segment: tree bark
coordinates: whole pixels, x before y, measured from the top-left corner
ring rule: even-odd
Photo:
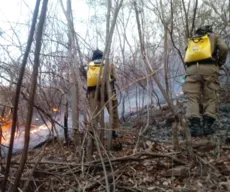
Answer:
[[[194,30],[195,26],[196,17],[198,2],[198,0],[196,0],[194,9],[193,14],[192,23],[191,30],[189,35],[191,36]]]
[[[111,122],[113,118],[112,107],[112,102],[111,98],[112,98],[111,88],[109,80],[109,58],[112,41],[114,31],[119,11],[123,3],[123,0],[119,2],[118,1],[113,15],[113,19],[110,26],[110,20],[111,19],[107,18],[107,25],[106,44],[102,61],[105,59],[104,71],[102,79],[102,84],[100,89],[99,84],[102,71],[102,65],[101,65],[98,77],[94,102],[94,106],[96,106],[96,104],[99,92],[102,88],[102,94],[104,95],[106,87],[107,89],[108,97],[109,101],[110,119],[109,125],[110,123],[109,129],[112,130],[111,126]],[[96,143],[97,149],[99,154],[101,154],[101,152],[99,146],[99,142],[98,140],[99,138],[96,130],[93,130],[94,136]],[[105,176],[106,190],[106,191],[110,191],[109,183],[107,177],[106,179],[107,171],[105,167],[103,167],[103,171]],[[111,0],[108,0],[108,8],[107,6],[108,12],[109,12],[111,11]],[[113,191],[115,191],[115,180],[113,176]],[[89,144],[91,144],[90,149],[92,149],[92,139],[89,139]],[[88,158],[91,158],[92,153],[91,155],[88,151]],[[110,13],[106,15],[110,18]],[[93,127],[92,127],[92,123],[90,128],[95,128]],[[102,164],[103,160],[101,155]],[[113,169],[111,164],[111,170]],[[93,118],[98,118],[94,116]],[[104,100],[101,101],[104,102]],[[97,113],[96,116],[98,115]]]
[[[167,23],[164,23],[164,64],[165,76],[166,92],[168,96],[169,94],[169,89],[168,74],[168,40],[167,27]]]
[[[64,122],[64,135],[66,143],[68,144],[69,139],[68,132],[68,102],[66,99],[65,107]]]
[[[98,77],[98,83],[97,83],[95,96],[94,103],[94,107],[96,104],[99,93],[100,90],[101,92],[101,96],[103,96],[105,92],[106,87],[107,88],[109,101],[109,108],[112,109],[112,104],[111,95],[112,97],[111,91],[111,87],[110,87],[108,71],[109,71],[109,57],[112,41],[114,31],[118,14],[121,7],[123,3],[123,0],[122,0],[118,3],[113,15],[113,19],[111,23],[111,25],[109,25],[110,22],[107,18],[107,26],[110,26],[110,29],[108,30],[107,31],[108,34],[106,34],[106,44],[103,57],[102,60],[106,59],[105,60],[104,73],[103,72],[102,82],[103,82],[100,89],[99,86],[99,84],[102,71],[102,66],[101,64],[100,71]],[[110,116],[109,129],[112,130],[111,126],[112,114],[110,110]],[[107,9],[110,9],[110,0],[109,0]],[[104,102],[103,97],[101,100],[102,104],[100,105],[104,106],[103,104]],[[106,14],[109,15],[108,17],[110,17],[110,15],[111,14]],[[104,118],[102,117],[101,117],[102,119]],[[96,118],[95,116],[94,118]],[[93,127],[92,125],[91,127]],[[90,154],[89,155],[90,157]]]
[[[23,57],[22,63],[19,74],[19,78],[17,83],[15,96],[14,99],[14,104],[12,122],[11,135],[10,140],[8,153],[7,158],[5,174],[4,180],[2,184],[2,192],[4,192],[6,191],[6,187],[9,174],[10,167],[13,149],[15,133],[16,129],[17,119],[17,111],[19,103],[19,99],[21,90],[21,87],[22,83],[28,56],[30,51],[33,40],[34,33],[38,15],[40,4],[40,0],[37,0],[35,5],[33,17],[29,36],[27,41],[27,45],[24,56]]]
[[[67,12],[66,16],[68,24],[68,28],[69,44],[69,51],[70,73],[71,92],[72,110],[72,126],[74,130],[74,141],[77,142],[79,141],[79,136],[78,132],[79,128],[79,100],[78,87],[79,89],[78,83],[76,78],[77,74],[75,72],[74,65],[73,67],[74,59],[74,55],[76,54],[75,39],[73,22],[72,11],[71,0],[67,0]],[[76,142],[76,147],[78,147],[78,145]]]
[[[135,0],[134,2],[134,4],[136,19],[137,23],[138,31],[140,42],[141,51],[144,62],[148,65],[152,73],[153,72],[154,72],[153,68],[152,69],[151,63],[150,63],[146,54],[145,49],[144,42],[142,38],[142,34],[140,26],[140,21],[137,8],[137,4]],[[153,76],[153,78],[155,81],[160,90],[172,112],[176,122],[177,123],[179,122],[178,115],[176,112],[175,106],[174,106],[167,93],[164,89],[157,75],[154,73]],[[178,138],[177,138],[172,139],[176,142],[172,143],[176,146],[173,147],[179,146],[179,143],[175,143],[178,142]]]
[[[62,0],[61,2],[61,6],[65,15],[68,24],[68,28],[69,48],[68,52],[69,62],[69,73],[71,88],[70,87],[71,92],[71,96],[72,116],[72,126],[74,130],[74,140],[76,148],[76,152],[80,157],[80,147],[79,122],[79,89],[83,89],[82,88],[80,81],[79,69],[78,66],[75,70],[73,63],[77,63],[76,58],[76,51],[75,40],[77,41],[74,29],[73,19],[72,10],[71,0],[67,0],[67,10],[65,11]]]
[[[47,10],[48,0],[43,0],[43,4],[42,7],[39,21],[36,36],[36,42],[34,58],[34,63],[32,77],[32,82],[30,90],[30,95],[28,103],[28,109],[26,122],[25,127],[25,136],[24,147],[18,170],[17,170],[15,178],[15,181],[13,186],[9,191],[17,192],[20,181],[21,176],[26,162],[30,139],[30,133],[31,123],[33,114],[33,110],[34,100],[37,86],[38,68],[39,70],[40,60],[40,53],[42,41],[42,37],[43,31],[46,15]]]
[[[184,0],[182,0],[182,4],[184,12],[185,18],[185,33],[187,39],[189,36],[189,25],[188,14],[185,7],[185,3]]]
[[[2,145],[2,124],[0,122],[0,145]],[[0,157],[2,160],[2,155],[1,151],[2,151],[0,147]],[[0,166],[2,162],[1,161],[0,159]]]

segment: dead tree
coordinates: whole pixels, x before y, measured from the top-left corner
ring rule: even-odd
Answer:
[[[134,6],[136,18],[138,30],[139,39],[140,43],[141,51],[142,56],[145,63],[149,68],[152,73],[155,71],[153,69],[146,53],[144,42],[142,35],[142,31],[141,26],[139,15],[136,1],[134,1]],[[175,107],[170,99],[168,94],[164,89],[157,75],[155,74],[153,74],[153,78],[155,81],[165,99],[172,112],[174,117],[175,117],[175,123],[178,124],[179,122],[178,113],[177,115]],[[174,134],[173,137],[173,145],[175,150],[178,150],[179,148],[179,143],[177,135]],[[173,132],[177,132],[177,126],[173,126],[174,129]]]
[[[30,30],[30,33],[28,38],[26,50],[23,58],[22,63],[19,74],[19,78],[17,83],[15,96],[14,99],[13,118],[12,124],[10,141],[8,153],[4,180],[2,184],[2,192],[5,192],[9,173],[11,161],[13,149],[14,141],[15,134],[17,121],[17,111],[19,103],[19,98],[21,90],[21,87],[22,83],[28,56],[30,51],[33,40],[34,33],[38,15],[40,4],[40,0],[37,0],[36,3],[33,16],[32,23]]]
[[[28,103],[28,109],[25,127],[25,137],[24,146],[23,150],[22,155],[18,169],[16,172],[15,179],[13,186],[10,186],[10,191],[15,192],[17,192],[20,181],[20,180],[27,158],[30,139],[30,131],[32,118],[33,112],[34,100],[36,92],[37,84],[38,71],[40,63],[40,53],[42,41],[43,28],[44,26],[46,15],[47,10],[48,0],[43,0],[43,3],[41,11],[38,25],[36,35],[36,41],[34,59],[34,63],[32,77],[32,81],[30,89],[30,95]]]
[[[64,9],[63,3],[61,0],[61,6],[65,15],[68,25],[68,29],[69,47],[68,51],[69,65],[69,74],[71,89],[70,87],[71,92],[71,96],[72,116],[72,126],[74,130],[74,141],[76,145],[76,151],[79,156],[80,156],[80,147],[79,122],[79,100],[80,98],[79,93],[81,88],[82,90],[80,75],[79,69],[78,66],[75,70],[74,65],[74,63],[77,64],[76,54],[78,49],[78,53],[81,60],[81,56],[78,43],[75,32],[74,27],[73,19],[72,10],[71,0],[67,0],[67,10]]]

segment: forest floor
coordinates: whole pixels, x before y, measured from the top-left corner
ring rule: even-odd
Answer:
[[[66,145],[63,141],[57,140],[50,142],[39,148],[30,150],[27,163],[22,179],[22,184],[29,183],[28,187],[29,191],[61,191],[65,192],[86,191],[108,191],[131,192],[166,191],[181,192],[230,191],[230,138],[228,134],[230,130],[230,103],[228,100],[229,95],[224,93],[221,98],[222,102],[219,106],[218,119],[214,125],[217,131],[214,135],[207,137],[192,138],[192,143],[194,154],[193,159],[188,153],[186,149],[186,143],[182,133],[184,128],[179,126],[179,142],[180,148],[177,152],[173,148],[171,135],[172,115],[167,107],[157,108],[143,109],[139,112],[130,114],[126,121],[121,124],[120,132],[121,136],[119,139],[123,145],[122,151],[107,151],[103,149],[106,144],[100,146],[100,153],[95,149],[93,156],[94,160],[90,162],[86,162],[84,158],[79,159],[76,152],[74,145]],[[185,103],[183,99],[178,101],[179,113],[184,113]],[[18,155],[13,158],[13,168],[17,169],[20,156]],[[141,137],[138,137],[140,130],[145,130]],[[82,157],[84,157],[84,150],[82,150]]]

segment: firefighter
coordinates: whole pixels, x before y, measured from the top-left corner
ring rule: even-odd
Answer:
[[[191,136],[195,137],[205,135],[213,134],[215,131],[212,126],[215,121],[216,117],[217,103],[217,97],[216,93],[219,88],[219,83],[218,79],[219,73],[220,68],[225,64],[228,52],[228,46],[220,36],[212,31],[212,26],[206,25],[199,28],[195,31],[194,37],[202,40],[203,36],[207,35],[210,46],[210,53],[211,57],[207,59],[202,59],[197,61],[187,62],[185,61],[186,67],[186,77],[185,82],[183,86],[183,90],[187,97],[187,108],[186,115],[189,120],[189,125]],[[185,60],[186,60],[186,56],[191,56],[189,50],[189,43],[186,52]],[[199,108],[201,102],[203,109],[202,110]],[[201,59],[201,54],[196,57]],[[195,45],[197,40],[193,39]],[[195,47],[193,51],[197,49]],[[202,114],[199,112],[202,111]]]
[[[96,88],[100,69],[100,65],[105,63],[102,61],[103,57],[103,52],[98,49],[93,52],[92,61],[89,63],[87,73],[87,93],[89,101],[90,109],[92,114],[96,114],[100,111],[101,107],[101,94],[99,90],[98,95],[96,102],[96,105],[94,106],[95,99],[96,93]],[[116,95],[115,85],[114,84],[116,80],[116,73],[115,69],[114,64],[110,64],[109,67],[109,82],[111,87],[112,93],[112,100],[111,98],[112,104],[112,108],[113,118],[112,127],[113,131],[112,132],[112,136],[114,140],[118,138],[118,135],[115,130],[120,127],[119,126],[118,103],[118,101]],[[107,89],[105,84],[104,101],[106,104],[107,102],[106,107],[109,113],[110,113],[109,106],[109,101],[108,103],[109,98]],[[101,78],[104,71],[104,66],[103,67],[102,65],[102,69]],[[98,116],[95,121],[98,122]]]

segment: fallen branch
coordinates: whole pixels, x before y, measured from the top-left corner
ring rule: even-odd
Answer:
[[[92,189],[101,184],[105,181],[105,177],[101,177],[103,178],[100,178],[100,180],[96,180],[96,181],[90,184],[83,189],[88,190],[92,191]],[[120,172],[120,168],[119,170],[117,170],[111,173],[107,174],[107,179],[109,180],[113,179],[111,178],[115,176]]]
[[[35,171],[37,164],[38,166],[39,161],[41,161],[42,157],[44,154],[44,149],[39,156],[37,161],[36,161],[34,166],[31,171],[28,178],[23,187],[23,191],[27,191],[27,190],[29,186],[29,184],[31,180],[33,177],[33,175]]]
[[[134,161],[138,161],[143,160],[150,157],[155,158],[160,157],[158,158],[163,158],[165,157],[171,159],[175,162],[182,165],[186,165],[187,163],[177,158],[172,156],[172,153],[166,153],[168,154],[160,153],[154,153],[145,151],[143,152],[137,153],[133,155],[121,157],[115,158],[111,158],[110,161],[113,162],[117,162]],[[82,164],[73,163],[63,162],[46,161],[42,161],[38,163],[40,164],[44,164],[57,165],[75,166],[82,166]],[[84,163],[84,166],[90,166],[98,164],[102,163],[101,162],[101,160],[95,160],[93,161]],[[29,164],[35,164],[35,162],[31,161],[30,161],[26,163]],[[108,160],[106,159],[103,161],[106,163],[108,163]],[[13,162],[11,163],[16,163],[17,165],[17,162]],[[146,156],[148,157],[145,157]]]
[[[212,171],[218,172],[216,173],[220,174],[219,170],[215,167],[206,161],[202,158],[200,156],[196,155],[196,158],[203,164],[210,167],[212,169],[214,170]]]

